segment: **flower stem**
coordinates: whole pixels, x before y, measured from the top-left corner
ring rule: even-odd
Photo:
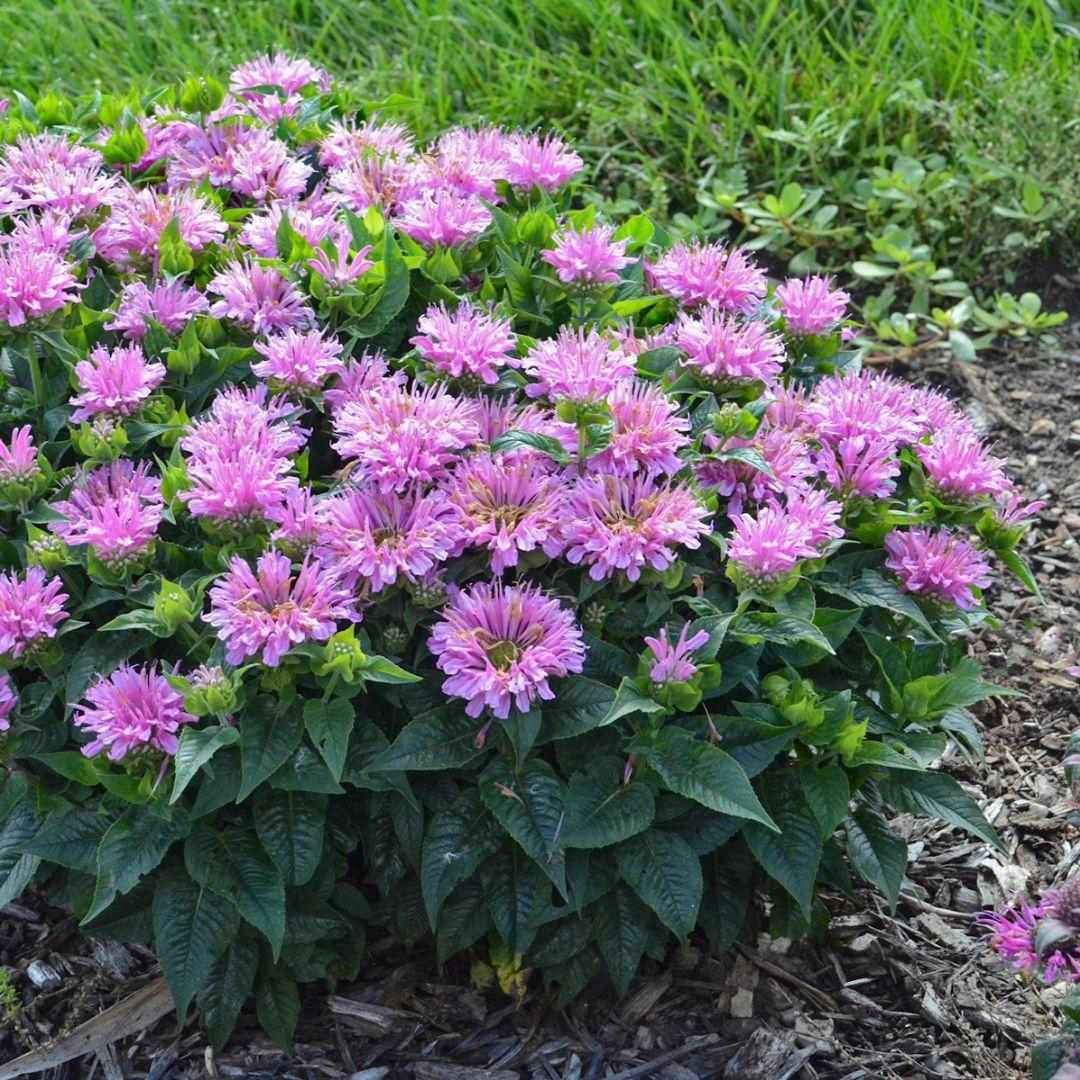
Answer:
[[[32,388],[39,417],[43,417],[45,405],[45,393],[43,376],[34,341],[32,336],[27,336],[27,357],[31,380]]]
[[[586,427],[584,423],[579,421],[577,432],[578,437],[577,458],[577,466],[579,476],[583,476],[585,472],[586,454]]]

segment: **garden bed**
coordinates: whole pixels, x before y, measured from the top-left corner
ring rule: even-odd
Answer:
[[[212,1056],[194,1023],[179,1034],[171,1013],[138,1036],[69,1066],[66,1076],[191,1077],[419,1077],[428,1080],[468,1080],[481,1077],[695,1077],[846,1078],[928,1077],[1009,1080],[1023,1076],[1029,1045],[1055,1028],[1055,990],[1024,989],[991,953],[970,914],[1007,898],[1014,889],[1037,890],[1062,878],[1071,866],[1080,835],[1060,764],[1067,739],[1080,724],[1075,682],[1063,673],[1080,640],[1080,576],[1074,540],[1080,533],[1080,328],[1065,326],[1059,351],[1028,343],[988,353],[977,368],[913,366],[905,375],[944,384],[964,400],[1031,494],[1049,493],[1025,546],[1045,597],[1045,606],[1006,584],[993,599],[1006,627],[975,642],[997,679],[1029,696],[990,703],[978,712],[988,760],[980,766],[953,754],[944,766],[975,794],[1006,842],[1006,857],[950,827],[902,817],[894,823],[920,856],[912,868],[914,889],[891,915],[879,896],[866,892],[860,911],[836,901],[828,945],[768,943],[720,957],[674,951],[667,966],[647,964],[622,1003],[602,993],[587,995],[559,1014],[535,988],[517,1008],[496,991],[486,996],[471,988],[468,969],[457,961],[437,980],[434,956],[421,949],[408,956],[390,940],[374,940],[362,981],[336,987],[336,998],[308,991],[292,1061],[244,1020],[224,1052]],[[137,947],[105,948],[80,936],[75,918],[31,895],[0,913],[0,964],[16,970],[15,987],[23,993],[31,959],[54,967],[61,985],[36,991],[15,1033],[0,1031],[0,1060],[54,1039],[150,982],[157,974],[151,955]],[[1062,304],[1078,312],[1078,288],[1064,281]]]

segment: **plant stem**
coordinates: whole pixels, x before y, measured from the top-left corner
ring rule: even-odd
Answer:
[[[45,393],[43,376],[34,341],[32,335],[27,337],[27,357],[32,387],[39,418],[43,417],[45,405]]]

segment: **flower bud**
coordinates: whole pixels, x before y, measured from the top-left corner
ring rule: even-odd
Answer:
[[[313,663],[312,668],[315,674],[322,677],[336,674],[346,682],[351,684],[357,679],[359,671],[368,659],[355,636],[355,627],[350,626],[331,637],[324,647],[322,661]]]
[[[382,637],[384,651],[390,656],[401,656],[408,644],[409,638],[405,630],[399,626],[393,625],[384,629]]]
[[[155,599],[153,610],[158,621],[171,633],[175,633],[180,627],[193,621],[197,613],[195,603],[192,597],[182,586],[162,578],[159,593]]]
[[[517,231],[519,239],[530,246],[536,248],[545,248],[550,244],[558,223],[547,213],[540,209],[532,209],[525,212],[519,219],[517,223]]]

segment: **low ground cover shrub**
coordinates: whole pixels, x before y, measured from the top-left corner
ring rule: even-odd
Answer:
[[[760,926],[791,937],[828,921],[821,892],[854,899],[859,878],[897,901],[908,853],[886,822],[889,807],[937,816],[995,843],[973,799],[934,764],[951,738],[977,756],[979,736],[966,707],[993,692],[967,654],[967,634],[989,618],[983,595],[1002,566],[1034,585],[1016,550],[1031,511],[965,416],[942,395],[862,370],[844,316],[848,295],[822,276],[774,282],[739,248],[677,241],[644,214],[604,222],[575,183],[583,159],[557,135],[455,128],[422,149],[381,103],[361,107],[311,63],[276,55],[239,66],[225,86],[197,78],[148,96],[10,103],[2,117],[0,545],[0,901],[35,883],[72,907],[89,933],[153,943],[181,1013],[195,1000],[214,1042],[223,1043],[251,993],[264,1028],[287,1046],[299,1013],[298,983],[354,977],[373,927],[410,943],[433,937],[440,964],[466,954],[507,992],[522,992],[534,971],[566,1001],[604,972],[622,993],[642,960],[699,934],[719,950]]]

